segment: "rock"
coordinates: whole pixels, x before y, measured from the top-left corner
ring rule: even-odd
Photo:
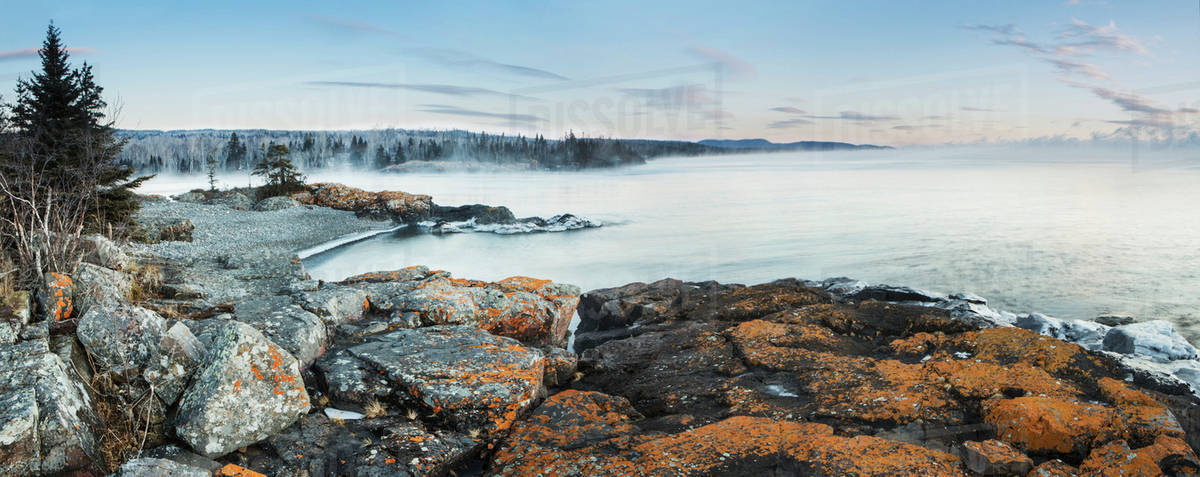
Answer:
[[[858,301],[865,300],[872,300],[892,302],[907,302],[934,303],[946,300],[945,296],[915,288],[899,286],[881,285],[870,285],[855,293],[845,298]]]
[[[460,432],[481,431],[489,434],[506,430],[524,412],[533,407],[544,394],[544,358],[539,350],[523,347],[514,339],[494,335],[470,326],[432,326],[415,329],[403,329],[372,337],[370,341],[322,357],[314,367],[326,382],[331,399],[362,404],[374,399],[397,402],[444,420]]]
[[[176,322],[162,336],[154,354],[144,372],[143,376],[163,403],[170,405],[176,402],[193,373],[203,361],[207,351],[204,346],[183,323]]]
[[[398,475],[427,476],[445,475],[475,454],[481,445],[480,441],[459,433],[428,429],[418,421],[403,421],[394,417],[373,418],[335,423],[323,414],[314,413],[306,416],[283,432],[273,436],[264,442],[264,447],[273,454],[275,461],[270,467],[262,469],[274,475],[362,475],[375,476]],[[364,441],[360,436],[372,436]]]
[[[578,356],[571,352],[561,348],[553,347],[542,348],[545,358],[544,383],[547,388],[553,388],[568,386],[574,379],[578,364]]]
[[[73,304],[72,300],[73,290],[73,282],[70,276],[60,273],[50,272],[45,275],[37,294],[37,298],[40,305],[42,322],[51,324],[70,319],[73,315]]]
[[[1030,314],[1018,316],[1014,326],[1044,335],[1056,338],[1062,339],[1065,334],[1063,321],[1056,318],[1051,317],[1038,313],[1030,313]]]
[[[634,423],[639,416],[624,399],[598,393],[569,390],[552,396],[529,419],[517,425],[494,455],[491,470],[497,475],[710,475],[964,475],[957,457],[917,446],[868,436],[847,437],[835,436],[830,426],[814,423],[801,423],[742,416],[731,417],[715,423],[672,434],[646,433]]]
[[[144,232],[142,238],[149,243],[155,243],[165,241],[181,241],[190,242],[193,240],[194,224],[188,219],[144,219],[139,219],[138,225]]]
[[[987,440],[982,442],[974,441],[969,441],[963,444],[962,451],[963,462],[969,470],[978,474],[989,476],[1027,475],[1033,468],[1033,460],[1004,443],[996,440]]]
[[[507,224],[516,222],[516,216],[506,207],[501,206],[497,207],[477,204],[452,207],[436,206],[433,215],[442,221],[455,222],[474,220],[476,224],[484,225],[491,224]]]
[[[1162,437],[1152,445],[1132,450],[1124,440],[1113,441],[1094,449],[1080,467],[1081,475],[1110,476],[1194,475],[1200,471],[1200,464],[1191,448],[1177,438]]]
[[[987,305],[987,300],[981,296],[971,293],[960,292],[949,295],[949,299],[954,300],[963,301],[969,303],[983,305]]]
[[[216,197],[204,202],[209,204],[224,205],[234,209],[243,211],[248,210],[254,203],[245,195],[239,192],[233,191],[229,191],[223,193]]]
[[[100,370],[105,370],[127,378],[140,372],[150,363],[151,357],[158,353],[159,343],[166,329],[166,321],[152,311],[133,306],[121,306],[116,308],[92,307],[80,320],[77,331],[79,339]]]
[[[185,477],[210,477],[210,472],[202,468],[192,466],[161,458],[136,458],[128,461],[121,466],[117,476],[122,477],[157,477],[162,476]]]
[[[445,324],[463,324],[475,326],[498,335],[512,337],[532,346],[564,346],[567,341],[570,322],[579,299],[579,290],[574,286],[525,277],[511,277],[494,283],[450,278],[448,273],[420,275],[421,270],[406,270],[395,272],[381,272],[351,278],[340,283],[362,289],[367,293],[370,311],[375,315],[401,317],[413,312],[418,319],[413,323],[397,322],[396,326],[427,326]],[[381,281],[380,277],[400,277],[397,281]]]
[[[83,263],[78,267],[74,276],[74,287],[72,295],[76,316],[82,316],[94,307],[113,309],[128,301],[126,297],[130,288],[131,280],[127,274],[110,269],[87,263]]]
[[[1080,477],[1079,469],[1057,459],[1053,459],[1044,462],[1033,469],[1028,477]]]
[[[290,197],[284,196],[277,196],[264,199],[256,203],[251,209],[255,211],[272,211],[285,209],[295,207],[300,205],[298,202]]]
[[[98,422],[85,387],[71,376],[63,362],[58,356],[50,352],[45,341],[38,340],[0,346],[0,359],[5,365],[0,371],[0,473],[7,475],[55,474],[85,467],[98,458],[97,440],[92,430]]]
[[[215,457],[266,438],[290,425],[309,410],[310,403],[296,360],[283,349],[265,338],[260,332],[249,325],[232,321],[225,324],[214,341],[204,362],[180,400],[176,422],[176,435],[201,455]]]
[[[297,202],[343,210],[354,211],[358,216],[379,219],[389,219],[405,222],[415,222],[429,218],[434,206],[430,196],[388,191],[370,192],[336,183],[318,183],[310,185],[307,192],[291,195]]]
[[[170,197],[177,202],[194,203],[203,203],[206,199],[205,195],[201,192],[195,191],[191,191]]]
[[[989,408],[984,418],[985,422],[995,425],[998,439],[1026,452],[1035,453],[1085,454],[1094,442],[1105,442],[1123,437],[1125,429],[1116,410],[1106,406],[1050,397],[1029,396],[999,401]]]
[[[87,263],[114,270],[121,270],[129,264],[129,259],[122,249],[110,240],[102,235],[95,234],[85,236],[81,238],[81,243],[85,254],[83,260]]]
[[[290,297],[282,296],[251,296],[241,300],[235,304],[234,313],[238,321],[249,324],[263,333],[266,337],[286,350],[299,361],[301,369],[306,368],[325,351],[327,336],[325,324],[315,315],[292,303]]]
[[[1132,324],[1135,322],[1135,318],[1131,316],[1118,314],[1102,314],[1091,320],[1107,326],[1114,327]]]
[[[215,474],[223,465],[213,460],[185,450],[173,445],[165,445],[146,450],[141,453],[141,457],[168,460],[191,467],[200,468],[211,474]]]
[[[314,291],[296,294],[296,301],[300,306],[319,317],[329,326],[334,326],[351,321],[358,321],[369,306],[368,295],[366,291],[360,288],[327,284]]]
[[[1196,349],[1183,337],[1178,333],[1170,322],[1161,320],[1155,320],[1114,327],[1108,332],[1103,341],[1103,348],[1108,351],[1125,354],[1135,354],[1166,361],[1196,359],[1197,355]]]

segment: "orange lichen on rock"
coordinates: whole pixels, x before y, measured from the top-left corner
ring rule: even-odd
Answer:
[[[896,339],[890,342],[888,346],[895,353],[901,355],[920,355],[928,353],[945,340],[945,335],[940,336],[925,332],[919,332],[909,337]]]
[[[971,350],[975,358],[1000,364],[1006,364],[1020,362],[1041,368],[1052,374],[1075,376],[1086,375],[1090,369],[1103,367],[1098,359],[1090,355],[1078,345],[1038,334],[1034,332],[1014,327],[1001,327],[972,332],[962,333],[949,342]]]
[[[43,307],[48,317],[52,317],[56,321],[65,320],[71,318],[73,311],[72,297],[71,296],[73,284],[71,277],[65,274],[55,272],[47,273],[45,289],[41,298]]]
[[[428,216],[433,207],[431,196],[393,191],[372,192],[336,183],[317,183],[309,185],[310,190],[292,195],[293,199],[300,203],[353,211],[361,215],[378,216],[391,216],[407,220]]]
[[[216,471],[216,475],[224,477],[265,477],[265,475],[243,467],[230,463],[222,467]]]
[[[989,362],[966,359],[942,359],[928,361],[924,367],[936,376],[942,377],[956,395],[968,398],[985,399],[1003,393],[1015,393],[1019,395],[1037,395],[1068,398],[1077,398],[1083,393],[1071,382],[1056,378],[1044,371],[1024,363],[1016,363],[1004,366]]]
[[[998,439],[1025,451],[1035,453],[1048,453],[1075,454],[1085,453],[1095,444],[1123,438],[1127,431],[1117,411],[1108,406],[1052,397],[1030,396],[1004,400],[993,403],[987,410],[983,421],[996,426]]]
[[[1183,437],[1185,433],[1182,427],[1174,415],[1167,407],[1155,400],[1149,395],[1118,380],[1110,378],[1103,378],[1097,381],[1101,395],[1107,400],[1117,406],[1118,410],[1124,417],[1130,433],[1129,439],[1136,443],[1149,443],[1160,435]]]

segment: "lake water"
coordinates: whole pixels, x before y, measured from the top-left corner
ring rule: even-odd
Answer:
[[[642,166],[599,171],[388,175],[323,171],[312,174],[310,180],[336,180],[367,189],[428,193],[441,205],[479,203],[508,206],[519,216],[572,213],[605,222],[604,228],[561,233],[501,236],[492,234],[418,235],[403,232],[383,235],[311,257],[304,262],[315,279],[336,280],[358,273],[420,264],[450,271],[459,277],[493,280],[519,274],[577,284],[585,290],[664,278],[755,283],[786,277],[817,279],[838,276],[945,292],[968,291],[988,298],[992,307],[1017,312],[1037,311],[1065,318],[1090,318],[1107,311],[1173,320],[1193,340],[1200,335],[1200,211],[1200,151],[1141,152],[1135,161],[1129,149],[956,147],[827,153],[792,153],[659,159]]]

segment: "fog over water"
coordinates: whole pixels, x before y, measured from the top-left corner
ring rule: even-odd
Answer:
[[[571,213],[605,222],[604,228],[560,233],[501,236],[492,234],[416,235],[403,230],[337,248],[304,260],[314,279],[335,280],[358,273],[420,264],[451,271],[455,276],[489,280],[525,275],[577,284],[585,290],[667,277],[753,284],[785,277],[816,279],[839,276],[946,292],[969,291],[987,297],[993,307],[1018,312],[1038,311],[1064,318],[1090,318],[1104,312],[1130,313],[1142,319],[1171,319],[1193,340],[1199,336],[1200,297],[1200,150],[1134,151],[1123,149],[991,147],[928,148],[827,153],[790,153],[657,159],[644,166],[579,172],[528,172],[394,175],[331,170],[312,172],[309,181],[337,181],[372,190],[397,190],[430,194],[439,205],[478,203],[508,206],[519,216]],[[155,178],[142,192],[174,193],[201,185],[200,176]],[[246,174],[222,176],[225,184],[246,185]]]

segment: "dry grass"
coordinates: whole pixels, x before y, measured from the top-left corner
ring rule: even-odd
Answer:
[[[364,416],[368,418],[373,418],[385,416],[387,413],[386,409],[382,403],[373,399],[367,403],[364,408]]]
[[[151,422],[151,414],[155,398],[152,391],[148,389],[140,396],[130,396],[120,390],[107,373],[97,373],[88,385],[90,389],[100,423],[97,434],[101,459],[96,465],[107,473],[113,473],[119,470],[120,465],[137,455],[148,446],[156,445],[164,438],[161,423],[156,424]]]
[[[408,409],[406,413],[406,418],[409,420],[414,420],[418,419],[419,415],[418,411],[415,409]]]
[[[129,266],[127,270],[131,278],[130,286],[127,292],[126,298],[132,303],[141,303],[157,296],[159,287],[162,283],[165,277],[163,270],[159,265],[150,263],[136,263]]]
[[[480,428],[473,428],[468,430],[468,436],[473,439],[477,438],[481,435],[482,431]]]

